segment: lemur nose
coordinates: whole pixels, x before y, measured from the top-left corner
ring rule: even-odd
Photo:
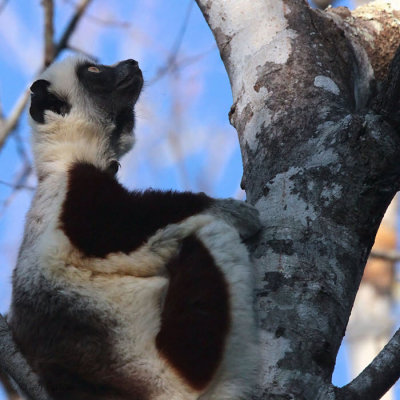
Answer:
[[[116,84],[120,86],[126,83],[130,80],[134,78],[133,77],[141,75],[141,72],[137,61],[132,59],[128,59],[123,61],[122,61],[116,65],[115,69],[116,75]]]
[[[129,64],[133,66],[138,66],[138,62],[136,60],[130,59],[125,60],[124,62]]]

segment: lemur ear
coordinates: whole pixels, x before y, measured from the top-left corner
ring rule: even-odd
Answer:
[[[116,160],[112,160],[109,165],[106,171],[112,176],[114,177],[117,173],[120,167],[121,167],[120,163]]]
[[[30,89],[31,95],[38,95],[43,94],[48,91],[47,90],[48,86],[50,86],[50,82],[46,80],[42,79],[38,80],[37,80],[31,85]]]
[[[30,114],[33,119],[34,120],[39,123],[45,123],[44,114],[47,109],[63,116],[69,113],[71,106],[67,101],[58,97],[54,94],[49,91],[50,82],[46,80],[41,79],[36,81],[32,84],[30,88],[31,94],[31,99]]]

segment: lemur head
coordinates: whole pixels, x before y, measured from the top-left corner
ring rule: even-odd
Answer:
[[[30,122],[33,129],[33,147],[38,173],[48,173],[51,168],[50,164],[66,167],[70,161],[86,161],[93,162],[105,167],[110,160],[117,159],[133,146],[134,107],[143,86],[143,78],[137,62],[133,60],[126,60],[111,66],[97,64],[87,59],[72,57],[50,66],[31,86]]]

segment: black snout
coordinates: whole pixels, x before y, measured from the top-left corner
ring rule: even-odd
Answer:
[[[138,67],[138,63],[137,61],[132,59],[130,59],[120,62],[123,63],[129,64],[129,65]]]
[[[116,65],[117,70],[119,68],[122,70],[130,70],[139,69],[138,63],[137,61],[132,59],[130,59],[122,61]]]
[[[117,79],[117,86],[119,87],[129,85],[131,81],[138,77],[142,77],[141,71],[136,60],[128,59],[117,64],[115,68]]]

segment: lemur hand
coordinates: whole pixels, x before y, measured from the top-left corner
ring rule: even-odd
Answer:
[[[248,203],[230,198],[228,199],[216,199],[214,205],[212,206],[211,213],[222,219],[236,228],[243,240],[255,235],[261,229],[261,222],[259,218],[259,211],[253,206]]]

